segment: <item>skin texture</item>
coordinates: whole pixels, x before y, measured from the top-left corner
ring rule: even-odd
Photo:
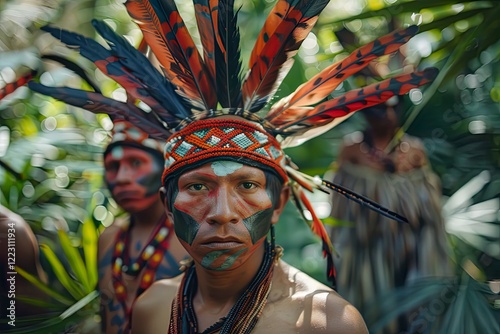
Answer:
[[[164,208],[159,193],[161,174],[163,167],[163,162],[149,151],[134,147],[124,146],[115,146],[105,157],[105,180],[115,201],[130,214],[128,218],[118,219],[100,235],[98,248],[99,266],[99,289],[101,293],[101,310],[104,333],[125,333],[125,315],[122,307],[116,298],[111,277],[111,266],[116,236],[124,226],[129,225],[129,219],[133,219],[134,223],[130,232],[129,254],[132,261],[136,260],[147,243],[157,224],[164,213]],[[155,280],[165,278],[169,278],[179,274],[179,262],[186,257],[185,251],[180,244],[172,228],[169,237],[169,246],[156,272]],[[128,296],[127,303],[129,307],[133,304],[139,284],[144,273],[142,272],[136,277],[123,274]]]
[[[194,260],[199,283],[193,302],[200,333],[227,314],[236,301],[244,292],[258,270],[264,256],[264,240],[271,224],[276,224],[289,197],[289,188],[283,187],[278,198],[273,199],[266,187],[266,178],[262,170],[245,165],[221,176],[215,175],[219,167],[211,162],[181,175],[178,181],[178,191],[174,193],[172,210],[168,210],[170,219],[175,221],[176,231],[183,245]],[[269,333],[271,328],[280,333],[367,333],[365,324],[357,311],[331,289],[280,260],[274,270],[269,300],[253,333]],[[158,281],[136,301],[133,311],[132,332],[137,334],[146,333],[168,333],[171,300],[175,297],[180,278]],[[198,228],[191,228],[195,223]]]

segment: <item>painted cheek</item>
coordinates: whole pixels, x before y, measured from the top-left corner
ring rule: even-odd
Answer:
[[[269,208],[258,212],[247,218],[243,219],[243,223],[249,232],[254,245],[258,241],[263,237],[267,235],[271,225],[271,220],[274,211],[273,208]]]
[[[193,241],[197,234],[200,227],[200,225],[193,217],[188,214],[177,209],[174,204],[173,212],[174,226],[175,232],[178,238],[190,245],[192,245]]]
[[[154,163],[151,164],[151,170],[143,173],[147,174],[137,179],[137,184],[138,184],[144,187],[146,191],[145,196],[150,196],[158,193],[159,189],[160,189],[161,183],[162,170],[155,161]]]

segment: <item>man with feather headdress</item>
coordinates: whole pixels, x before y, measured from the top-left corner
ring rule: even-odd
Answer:
[[[194,0],[195,16],[201,38],[201,53],[197,48],[180,15],[173,0],[163,1],[129,0],[125,4],[129,13],[141,28],[145,40],[158,62],[161,72],[145,57],[101,21],[93,21],[94,26],[110,46],[108,50],[94,41],[74,33],[50,27],[43,28],[91,60],[106,74],[122,85],[128,91],[128,102],[119,102],[94,92],[48,87],[31,82],[32,89],[95,112],[103,112],[130,121],[154,137],[165,140],[165,167],[162,177],[164,202],[168,216],[180,241],[194,260],[183,265],[185,273],[181,278],[158,282],[134,306],[132,326],[136,332],[205,333],[241,333],[278,331],[282,333],[336,332],[365,333],[366,327],[358,312],[333,290],[280,260],[281,249],[274,244],[274,227],[290,195],[302,213],[307,209],[312,215],[311,230],[321,238],[323,251],[328,263],[327,276],[335,285],[335,272],[332,259],[333,250],[327,233],[308,200],[304,191],[336,191],[395,219],[402,220],[400,216],[339,186],[302,174],[285,154],[284,148],[298,145],[330,129],[355,111],[381,103],[396,94],[403,94],[434,79],[437,71],[432,69],[396,76],[378,84],[351,91],[338,98],[323,101],[346,77],[359,71],[373,59],[396,50],[417,32],[416,26],[392,33],[364,46],[342,61],[332,65],[302,85],[293,93],[274,104],[264,116],[259,115],[276,91],[292,65],[294,56],[329,0],[278,0],[267,19],[250,56],[247,75],[242,79],[239,43],[240,38],[233,1]],[[140,108],[136,101],[141,101],[147,108]]]
[[[131,310],[134,302],[155,280],[174,277],[180,274],[179,263],[187,255],[174,234],[172,224],[166,217],[159,192],[164,162],[161,144],[130,123],[122,120],[117,120],[114,125],[112,140],[104,151],[105,182],[113,198],[120,207],[127,213],[126,217],[119,217],[100,234],[98,248],[99,290],[101,297],[102,328],[105,333],[123,333],[129,331]]]

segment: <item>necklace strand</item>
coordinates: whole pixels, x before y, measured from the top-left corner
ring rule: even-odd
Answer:
[[[126,319],[129,319],[131,308],[127,304],[128,295],[126,286],[124,282],[123,273],[136,277],[145,269],[136,293],[136,297],[146,290],[154,281],[154,277],[157,269],[163,258],[165,252],[169,244],[170,225],[164,213],[160,219],[148,242],[143,249],[135,261],[131,263],[129,248],[130,244],[130,232],[132,229],[133,222],[119,232],[115,240],[115,247],[112,259],[112,280],[115,292],[115,296],[120,303],[125,313]]]
[[[267,301],[267,298],[271,288],[272,276],[274,265],[275,252],[266,240],[265,245],[265,253],[263,262],[260,267],[258,272],[244,293],[238,299],[231,309],[226,317],[222,318],[216,323],[205,330],[202,334],[209,334],[218,333],[222,334],[239,333],[250,333],[255,326]],[[196,317],[192,301],[197,288],[197,280],[194,266],[191,266],[185,274],[179,288],[178,293],[172,304],[171,318],[169,328],[169,333],[198,334],[198,327]]]

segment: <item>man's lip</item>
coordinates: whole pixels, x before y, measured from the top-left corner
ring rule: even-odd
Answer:
[[[202,245],[216,248],[223,247],[227,248],[234,247],[241,245],[242,243],[241,241],[235,238],[211,238],[213,239],[208,239],[202,242]]]
[[[119,191],[114,191],[117,193],[113,195],[117,201],[124,200],[134,199],[138,199],[142,197],[140,193],[141,192],[133,191],[123,191],[117,190]]]

